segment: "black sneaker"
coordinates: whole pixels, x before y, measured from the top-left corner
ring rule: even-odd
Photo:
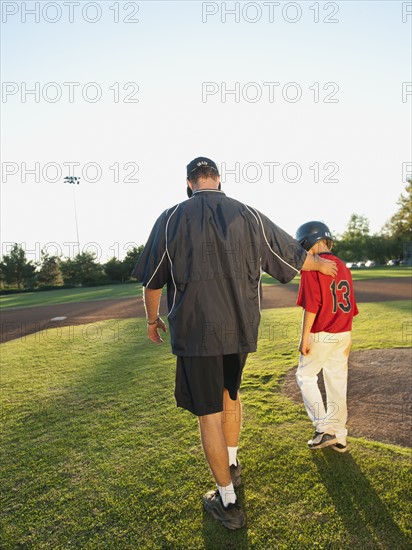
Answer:
[[[338,451],[336,452],[344,453],[348,450],[348,446],[340,443],[336,443],[331,446],[333,450]]]
[[[239,487],[241,483],[241,479],[242,467],[238,461],[237,460],[237,465],[230,465],[230,469],[231,479],[232,482],[234,487]]]
[[[314,450],[330,446],[337,443],[337,438],[333,435],[327,433],[321,432],[315,432],[314,438],[308,441],[308,445],[311,450]]]
[[[239,529],[245,526],[246,522],[245,516],[238,503],[230,504],[226,507],[224,507],[220,494],[218,490],[212,490],[207,493],[202,498],[204,509],[210,513],[214,519],[219,520],[227,529],[234,530]]]

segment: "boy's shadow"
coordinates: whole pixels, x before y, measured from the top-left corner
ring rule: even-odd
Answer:
[[[400,529],[393,519],[390,513],[350,453],[343,454],[327,448],[322,451],[313,451],[313,460],[317,467],[323,483],[327,489],[337,512],[345,525],[350,543],[355,548],[362,547],[408,549],[412,548],[412,542]]]

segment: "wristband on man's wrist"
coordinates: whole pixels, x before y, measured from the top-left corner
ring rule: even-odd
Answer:
[[[153,325],[157,324],[158,320],[159,322],[160,316],[158,315],[155,320],[151,322],[147,319],[147,325]]]

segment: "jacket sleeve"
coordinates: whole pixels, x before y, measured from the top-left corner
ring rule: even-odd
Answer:
[[[168,269],[168,258],[166,248],[166,238],[165,233],[168,216],[169,211],[165,211],[157,220],[153,227],[147,242],[131,274],[134,277],[146,287],[153,289],[158,289],[163,287],[167,282],[169,274]]]
[[[293,279],[299,272],[306,258],[307,253],[301,245],[290,235],[274,223],[267,217],[255,209],[252,209],[257,216],[260,234],[261,248],[261,269],[282,283],[286,283]]]

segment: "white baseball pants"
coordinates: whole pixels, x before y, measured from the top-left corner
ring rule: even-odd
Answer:
[[[333,334],[325,332],[311,333],[311,348],[307,357],[301,354],[296,374],[296,378],[301,391],[306,410],[316,430],[320,432],[335,434],[339,443],[346,445],[347,399],[348,358],[351,345],[351,331]],[[325,407],[318,385],[318,374],[322,369],[326,393],[327,402]]]

